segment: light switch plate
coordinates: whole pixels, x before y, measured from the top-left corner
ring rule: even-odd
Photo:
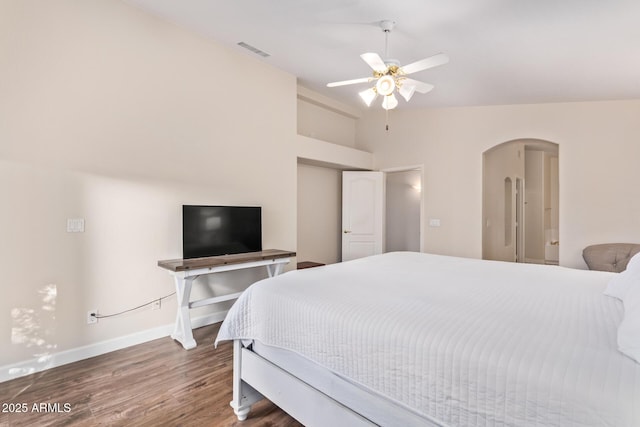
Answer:
[[[67,232],[74,233],[80,232],[84,232],[85,230],[84,223],[84,219],[82,218],[71,218],[67,219]]]

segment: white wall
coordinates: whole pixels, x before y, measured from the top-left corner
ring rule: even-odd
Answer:
[[[0,136],[0,268],[3,272],[0,284],[0,366],[70,349],[172,323],[175,317],[175,299],[167,300],[160,311],[142,311],[86,325],[86,311],[97,307],[104,314],[129,308],[173,292],[171,276],[156,266],[157,260],[181,257],[181,204],[247,204],[263,206],[263,247],[296,250],[296,79],[245,54],[235,53],[118,1],[59,0],[54,2],[30,0],[6,0],[0,3]],[[238,285],[227,276],[212,280],[214,287],[243,287],[256,277],[242,275]],[[86,233],[66,233],[66,218],[85,218]],[[194,315],[226,308],[210,307],[197,310]],[[205,285],[199,293],[210,294]]]
[[[424,227],[425,250],[429,252],[479,258],[482,252],[482,152],[495,145],[515,139],[532,138],[559,143],[560,265],[586,268],[581,256],[582,249],[589,244],[608,242],[640,242],[640,195],[634,183],[640,181],[640,168],[636,167],[640,154],[640,100],[620,101],[429,109],[408,111],[396,110],[390,112],[389,131],[384,130],[385,117],[381,110],[373,110],[359,122],[357,128],[358,148],[374,152],[377,168],[389,168],[412,164],[424,164],[425,222],[430,218],[441,218],[441,228]]]

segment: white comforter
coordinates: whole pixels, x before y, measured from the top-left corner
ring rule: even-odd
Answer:
[[[220,330],[217,341],[240,338],[258,340],[265,344],[292,350],[342,375],[443,424],[454,426],[640,426],[640,366],[616,350],[616,331],[624,310],[619,300],[601,294],[612,274],[558,267],[495,262],[404,252],[380,255],[319,268],[294,271],[253,284],[233,306]]]

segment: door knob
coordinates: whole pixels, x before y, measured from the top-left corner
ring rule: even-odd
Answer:
[[[351,233],[351,231],[349,230],[344,230],[343,233],[346,234]]]

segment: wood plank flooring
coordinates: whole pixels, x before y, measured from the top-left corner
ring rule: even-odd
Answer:
[[[193,330],[198,347],[188,351],[168,337],[48,370],[0,384],[0,410],[8,410],[10,404],[26,404],[27,411],[23,413],[0,412],[0,427],[17,426],[237,426],[245,427],[266,426],[300,427],[299,423],[266,399],[254,405],[247,421],[239,422],[229,405],[232,395],[232,343],[226,342],[214,349],[213,343],[220,324],[216,324]],[[49,404],[48,408],[39,406]]]

